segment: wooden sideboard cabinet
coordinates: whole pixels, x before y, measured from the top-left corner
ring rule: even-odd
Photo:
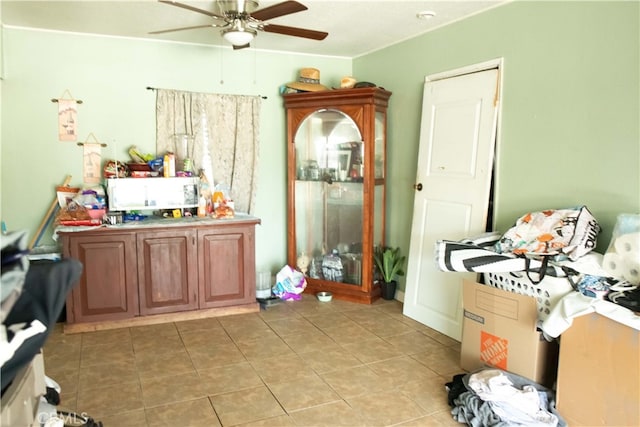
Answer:
[[[80,231],[60,230],[63,256],[77,258],[83,265],[83,272],[79,282],[67,298],[67,324],[135,319],[155,315],[250,305],[260,308],[255,299],[255,226],[261,220],[247,215],[236,219],[218,220],[207,219],[203,220],[192,219],[164,226],[161,220],[148,224],[100,227]]]

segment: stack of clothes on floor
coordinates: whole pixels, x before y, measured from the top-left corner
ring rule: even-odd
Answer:
[[[472,373],[455,375],[450,382],[446,384],[449,404],[452,408],[451,412],[455,420],[473,427],[497,427],[520,426],[555,427],[566,427],[566,423],[555,409],[555,395],[553,391],[523,377],[495,368],[485,368]]]

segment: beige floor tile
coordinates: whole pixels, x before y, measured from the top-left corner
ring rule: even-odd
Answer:
[[[83,391],[93,389],[101,389],[106,386],[110,386],[119,384],[123,382],[129,383],[134,382],[138,382],[138,372],[136,369],[136,364],[129,361],[118,361],[101,364],[85,366],[80,369],[78,377],[78,387],[79,391]]]
[[[260,316],[256,313],[247,313],[243,314],[239,314],[230,316],[221,317],[217,319],[221,325],[225,330],[230,329],[253,327],[258,327],[264,325],[265,323]]]
[[[305,318],[291,318],[289,319],[280,319],[267,321],[267,324],[281,337],[295,334],[316,332],[317,328]]]
[[[321,349],[316,351],[300,354],[301,357],[307,365],[311,367],[316,373],[324,373],[364,365],[361,361],[346,350],[340,347],[332,349]]]
[[[174,427],[178,426],[185,427],[215,427],[222,426],[208,398],[202,398],[196,400],[176,403],[150,408],[145,411],[147,420],[149,426],[158,427]]]
[[[280,416],[274,417],[256,421],[246,423],[238,424],[237,427],[293,427],[297,425],[293,419],[293,418],[288,415],[282,415]]]
[[[129,329],[125,328],[119,328],[121,329],[116,329],[83,333],[82,336],[82,346],[100,345],[121,344],[126,342],[131,343],[131,335]]]
[[[189,355],[193,364],[197,370],[209,369],[222,366],[246,362],[246,358],[234,343],[229,344],[211,345],[204,346],[190,347],[188,350]]]
[[[252,341],[257,339],[261,339],[271,337],[277,337],[276,333],[265,323],[261,321],[261,324],[251,325],[246,325],[230,327],[225,327],[225,330],[234,342]]]
[[[152,336],[163,337],[179,335],[177,329],[174,323],[168,322],[170,323],[163,323],[148,325],[138,326],[130,328],[130,333],[133,338],[141,336]]]
[[[209,397],[219,418],[224,426],[231,426],[284,415],[285,413],[267,387],[261,386],[255,388]]]
[[[158,424],[153,424],[147,423],[147,418],[144,409],[137,409],[139,410],[130,411],[108,416],[105,416],[95,420],[103,423],[103,426],[108,427],[154,427]]]
[[[317,327],[321,329],[332,327],[338,327],[344,325],[353,321],[343,313],[335,311],[329,311],[329,312],[310,315],[306,317],[308,321]]]
[[[419,331],[432,338],[445,346],[452,347],[460,345],[460,342],[456,340],[430,328],[424,325],[420,325]]]
[[[289,381],[271,385],[269,387],[272,392],[283,407],[288,413],[332,402],[340,401],[341,399],[322,379],[316,376],[314,377],[310,376],[303,379],[293,381]]]
[[[115,415],[144,408],[140,384],[137,382],[121,383],[102,387],[98,389],[91,389],[79,390],[77,397],[77,411],[89,414],[92,418],[97,419],[106,416]]]
[[[180,347],[176,352],[154,352],[156,353],[146,352],[135,355],[135,364],[138,370],[138,374],[141,379],[186,373],[191,373],[195,372],[195,368],[190,356],[184,348]]]
[[[43,351],[43,355],[45,370],[51,369],[66,370],[76,370],[80,368],[81,345],[63,345],[59,346],[47,345]]]
[[[252,360],[275,357],[278,356],[285,356],[293,354],[293,350],[279,337],[275,335],[270,335],[270,336],[249,341],[241,341],[236,344],[239,349],[245,356],[248,360]]]
[[[72,347],[79,348],[82,344],[82,334],[78,333],[74,334],[65,334],[63,331],[62,323],[58,323],[54,328],[48,338],[45,344],[44,348],[45,354],[48,348],[55,348],[57,352],[61,347]]]
[[[339,401],[294,412],[290,414],[297,426],[332,427],[351,427],[366,426],[365,422],[360,417],[359,412],[343,401]]]
[[[456,374],[464,372],[460,366],[460,352],[456,349],[448,347],[444,347],[436,350],[420,353],[410,356],[425,366],[444,377],[450,377]]]
[[[370,394],[376,394],[393,388],[392,379],[379,376],[371,369],[367,366],[359,366],[357,367],[328,372],[329,373],[318,374],[344,399]]]
[[[292,350],[299,354],[317,351],[335,350],[341,348],[339,345],[325,334],[319,330],[310,331],[310,332],[285,336],[283,339]]]
[[[378,310],[370,307],[364,308],[365,307],[342,312],[344,316],[364,327],[375,324],[380,320],[384,321],[390,319],[385,314]]]
[[[414,381],[432,378],[436,377],[440,378],[436,373],[408,356],[404,356],[368,364],[367,366],[379,376],[390,379],[395,387],[406,383],[410,381]]]
[[[427,427],[425,426],[434,427],[459,427],[464,424],[462,424],[455,421],[449,411],[444,411],[432,414],[409,421],[403,423],[397,424],[397,427]]]
[[[141,334],[137,334],[132,338],[133,348],[136,355],[141,354],[154,354],[176,352],[184,350],[184,345],[180,336],[177,334],[165,335],[160,335],[161,339],[157,336],[151,334],[145,335]]]
[[[443,345],[432,338],[414,330],[409,332],[393,336],[386,337],[385,340],[404,354],[414,354],[432,351],[443,347]]]
[[[399,321],[393,319],[385,315],[386,318],[381,318],[370,324],[363,325],[364,328],[378,336],[385,338],[407,333],[414,332],[414,329],[407,325]]]
[[[91,345],[89,346],[83,344],[81,352],[80,367],[95,365],[114,362],[130,362],[135,360],[135,358],[131,341],[120,341],[112,343]]]
[[[428,378],[409,381],[397,387],[397,391],[415,402],[424,410],[426,414],[432,414],[438,412],[450,410],[447,400],[447,393],[444,385],[452,379],[446,379],[440,376],[436,376]]]
[[[59,385],[62,391],[68,393],[75,393],[78,391],[79,379],[79,366],[72,369],[61,369],[57,366],[49,367],[49,365],[45,364],[45,374]]]
[[[260,311],[259,314],[260,318],[266,321],[280,319],[290,319],[300,317],[300,315],[292,309],[290,307],[286,302],[281,302]]]
[[[107,427],[205,426],[275,426],[458,426],[451,416],[444,385],[455,374],[463,372],[459,366],[460,343],[402,315],[402,305],[396,301],[377,301],[369,306],[337,300],[327,303],[319,303],[314,295],[303,294],[302,301],[280,303],[260,312],[215,318],[66,335],[58,324],[44,348],[45,372],[62,386],[62,408],[87,413]],[[392,396],[400,403],[386,408],[385,398]]]
[[[189,329],[181,331],[180,335],[186,348],[212,345],[227,344],[231,344],[232,340],[224,329],[220,325],[219,327],[207,329]]]
[[[392,345],[378,337],[372,339],[342,344],[344,348],[364,363],[370,363],[402,356],[402,353]]]
[[[405,316],[401,313],[403,312],[403,307],[402,303],[396,300],[384,301],[386,300],[377,300],[372,306],[384,313],[397,319],[397,320],[401,320]]]
[[[202,384],[202,380],[197,373],[187,373],[178,375],[155,378],[141,379],[142,395],[145,408],[160,406],[172,403],[188,401],[206,397],[206,393]]]
[[[316,296],[308,296],[301,302],[292,302],[291,306],[296,312],[304,317],[308,317],[314,315],[325,314],[336,310],[333,307],[333,301],[328,303],[318,303]]]
[[[267,385],[275,384],[287,381],[292,381],[298,379],[315,376],[315,372],[308,365],[304,363],[304,359],[300,356],[292,352],[290,355],[259,359],[250,361],[251,364]]]
[[[61,389],[60,398],[60,403],[57,407],[58,410],[69,412],[77,412],[77,392],[65,392],[64,389]]]
[[[182,335],[183,332],[201,330],[221,329],[222,326],[217,318],[204,318],[202,319],[197,319],[185,321],[177,322],[176,321],[175,325],[179,333]]]
[[[425,415],[424,410],[410,399],[393,391],[390,391],[381,393],[369,394],[347,399],[347,403],[359,414],[361,419],[368,425],[388,426],[411,420]]]
[[[204,392],[209,396],[219,394],[233,392],[244,389],[252,388],[263,385],[261,378],[251,365],[246,362],[231,365],[227,365],[216,368],[201,370],[199,372]]]
[[[321,328],[327,335],[339,344],[351,344],[356,342],[360,342],[373,339],[379,339],[376,335],[368,331],[353,321],[339,326],[333,326]]]

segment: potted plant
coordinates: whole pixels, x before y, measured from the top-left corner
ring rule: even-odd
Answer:
[[[380,279],[380,283],[382,294],[382,298],[386,300],[390,300],[394,299],[397,284],[396,277],[400,276],[404,276],[404,264],[406,260],[405,256],[401,254],[399,246],[395,248],[389,247],[376,247],[374,251],[374,260]]]

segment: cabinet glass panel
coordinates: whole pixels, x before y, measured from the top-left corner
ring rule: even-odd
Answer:
[[[307,255],[310,259],[307,275],[313,278],[357,285],[361,285],[363,198],[363,163],[364,145],[358,127],[348,115],[336,110],[327,109],[316,111],[304,120],[299,127],[294,139],[296,158],[295,217],[296,253]]]

